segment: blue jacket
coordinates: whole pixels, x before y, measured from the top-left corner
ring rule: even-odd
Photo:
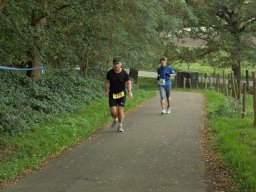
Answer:
[[[172,68],[172,67],[166,65],[165,67],[161,66],[157,68],[157,72],[161,79],[165,79],[165,85],[167,86],[171,86],[171,82],[172,83],[170,79],[170,74],[176,74],[176,73]]]

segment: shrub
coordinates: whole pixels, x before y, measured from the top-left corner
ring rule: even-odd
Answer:
[[[36,82],[27,77],[23,74],[6,72],[0,71],[0,81],[1,85],[0,90],[1,94],[0,109],[0,132],[11,134],[15,134],[31,127],[32,124],[39,123],[45,120],[49,120],[64,112],[70,112],[75,110],[81,102],[87,103],[103,96],[103,83],[99,80],[91,78],[83,78],[76,71],[61,70],[47,75],[41,81]]]
[[[242,111],[242,105],[241,101],[239,101],[232,97],[225,97],[223,100],[223,102],[216,111],[219,117],[220,116],[224,118],[233,118],[241,115]]]

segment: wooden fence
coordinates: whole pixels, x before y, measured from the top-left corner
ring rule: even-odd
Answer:
[[[186,78],[184,77],[182,85],[183,88],[188,88],[193,89],[191,88],[202,89],[210,89],[224,94],[227,96],[231,96],[238,100],[242,101],[242,115],[241,113],[242,118],[244,118],[246,114],[246,94],[252,94],[253,96],[254,121],[253,125],[256,129],[256,71],[252,72],[252,76],[250,78],[248,69],[245,71],[245,76],[242,75],[241,79],[243,80],[239,81],[235,78],[233,73],[230,73],[226,75],[225,75],[223,71],[223,74],[211,75],[206,74],[202,75],[199,75],[198,80],[196,83],[197,85],[193,87],[192,83],[190,78]],[[175,87],[181,87],[181,83],[177,82],[177,78],[175,78],[175,84],[174,82]]]

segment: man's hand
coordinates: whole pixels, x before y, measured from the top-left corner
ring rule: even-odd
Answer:
[[[133,96],[132,92],[128,92],[128,96],[129,98],[133,98]]]

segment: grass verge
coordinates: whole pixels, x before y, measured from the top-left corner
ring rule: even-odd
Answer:
[[[57,155],[66,149],[76,144],[81,140],[86,138],[94,133],[98,129],[103,127],[112,120],[110,114],[108,104],[108,99],[106,98],[81,106],[75,113],[63,115],[50,122],[46,122],[35,127],[30,131],[23,132],[22,134],[12,137],[6,138],[7,144],[7,150],[0,160],[0,183],[5,183],[3,182],[10,179],[20,174],[24,174],[27,170],[36,168],[46,161],[46,159],[52,156]],[[126,111],[133,109],[144,101],[154,96],[157,92],[153,91],[147,91],[140,89],[134,90],[134,99],[127,99]]]
[[[210,130],[214,136],[215,150],[219,151],[221,155],[221,160],[224,165],[230,170],[235,181],[239,183],[239,187],[238,191],[256,191],[256,131],[253,127],[253,120],[251,111],[252,107],[252,100],[249,96],[247,106],[249,112],[243,120],[240,116],[231,117],[224,114],[219,110],[223,104],[225,96],[216,92],[212,91],[204,91],[205,97],[206,95],[208,106],[208,114]],[[230,106],[228,110],[232,110],[232,106]]]

